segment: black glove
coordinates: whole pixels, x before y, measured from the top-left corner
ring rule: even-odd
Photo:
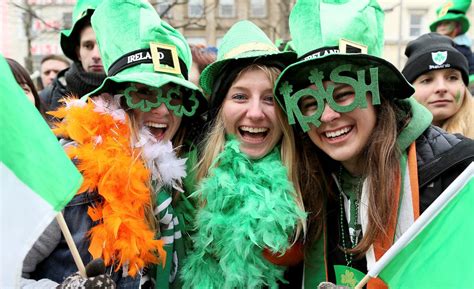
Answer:
[[[55,288],[60,289],[115,289],[116,285],[109,275],[105,274],[105,267],[104,263],[102,259],[97,259],[90,262],[86,267],[86,273],[88,277],[82,277],[79,273],[75,273],[67,278],[60,284]]]

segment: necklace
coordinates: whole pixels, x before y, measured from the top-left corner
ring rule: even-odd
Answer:
[[[355,186],[355,190],[351,194],[347,194],[351,203],[350,214],[350,222],[348,222],[349,232],[349,240],[351,244],[346,248],[346,240],[344,226],[345,211],[344,208],[344,202],[342,194],[344,194],[343,186],[342,171],[342,166],[340,166],[338,178],[340,189],[339,195],[340,213],[340,227],[342,247],[344,252],[344,255],[347,266],[351,266],[353,258],[353,253],[347,253],[346,250],[350,247],[351,249],[355,247],[358,243],[361,229],[361,225],[358,223],[359,203],[359,193],[361,186],[362,182],[362,178],[358,178],[357,182]],[[352,228],[352,234],[350,233]]]

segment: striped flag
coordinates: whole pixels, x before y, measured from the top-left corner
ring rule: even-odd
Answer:
[[[1,111],[0,118],[1,122],[0,135],[0,155],[1,223],[0,264],[0,288],[18,288],[24,258],[36,240],[47,226],[74,195],[82,183],[82,177],[65,153],[43,118],[27,98],[24,92],[16,82],[5,59],[0,54],[0,103]]]
[[[411,288],[422,289],[450,288],[465,289],[474,289],[474,220],[473,216],[474,206],[474,163],[471,163],[465,171],[448,187],[371,269],[367,275],[371,277],[379,277],[392,289],[407,289]]]

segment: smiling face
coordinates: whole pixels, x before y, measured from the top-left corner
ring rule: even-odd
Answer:
[[[132,110],[139,121],[140,124],[148,127],[157,140],[162,141],[171,141],[175,135],[181,123],[182,118],[177,116],[162,102],[159,106],[155,107],[150,110],[145,112],[138,108]],[[136,90],[131,93],[134,103],[138,102],[145,99],[157,99],[157,94],[156,89],[146,85],[138,83],[134,83]],[[160,88],[165,95],[169,88],[170,90],[171,85],[166,85]],[[175,99],[172,101],[177,102],[182,101],[181,95],[179,99]]]
[[[242,72],[234,81],[226,94],[222,107],[222,115],[224,122],[225,132],[236,136],[241,143],[241,151],[253,159],[258,159],[264,156],[270,152],[280,140],[282,136],[282,130],[279,125],[273,93],[273,84],[266,72],[261,69],[256,67]]]
[[[367,108],[357,108],[349,112],[338,112],[334,110],[326,103],[320,119],[321,125],[318,127],[311,125],[308,134],[313,143],[330,157],[335,160],[341,162],[344,167],[351,173],[356,174],[360,166],[362,154],[376,125],[376,113],[374,107],[371,102],[371,96],[367,93]],[[349,105],[354,101],[355,95],[354,90],[351,86],[343,84],[335,84],[335,88],[333,94],[333,98],[338,104],[344,106]],[[312,115],[317,109],[317,101],[313,98],[307,97],[301,101],[299,106],[303,115]],[[333,82],[325,81],[323,86],[326,88],[328,84]],[[313,84],[310,88],[314,89],[316,88]]]
[[[448,119],[458,112],[462,104],[466,88],[462,80],[462,77],[460,71],[453,69],[442,69],[440,70],[433,70],[418,77],[413,84],[415,87],[415,97],[417,101],[429,109],[433,116],[433,124],[440,126]]]

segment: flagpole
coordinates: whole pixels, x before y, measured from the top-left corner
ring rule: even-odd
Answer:
[[[365,275],[363,279],[353,288],[356,289],[362,289],[364,285],[365,286],[368,283],[371,278],[372,277],[368,274],[366,275]]]
[[[59,212],[56,217],[56,218],[67,243],[80,274],[83,277],[87,277],[86,274],[85,268],[77,248],[75,244],[69,229],[67,225],[63,216],[62,212]]]

